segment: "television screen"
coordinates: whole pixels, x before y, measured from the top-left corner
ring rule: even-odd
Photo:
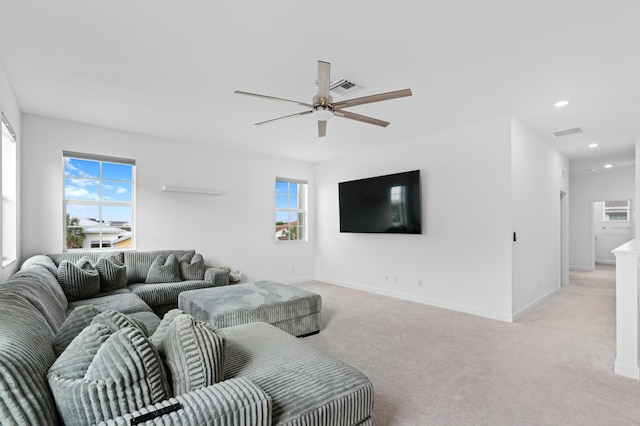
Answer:
[[[420,170],[406,172],[339,183],[339,198],[340,232],[367,233],[396,233],[421,234],[421,203]]]

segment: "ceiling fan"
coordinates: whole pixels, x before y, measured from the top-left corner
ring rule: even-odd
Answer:
[[[340,101],[334,103],[332,98],[329,93],[330,81],[330,63],[322,61],[318,61],[318,75],[317,84],[318,90],[317,95],[313,97],[312,103],[307,103],[280,98],[240,91],[235,91],[236,94],[246,95],[250,96],[296,104],[309,109],[305,111],[257,123],[255,125],[261,125],[289,118],[307,115],[310,114],[318,120],[318,128],[319,138],[326,135],[327,120],[335,116],[350,119],[384,127],[389,126],[389,122],[384,121],[343,110],[345,108],[370,103],[398,98],[412,95],[411,89],[407,89],[346,100]]]

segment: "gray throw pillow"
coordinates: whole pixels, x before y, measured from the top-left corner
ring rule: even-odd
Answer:
[[[73,340],[84,328],[90,324],[94,317],[100,313],[100,311],[92,305],[82,305],[75,308],[67,317],[63,323],[56,336],[53,343],[53,349],[56,355],[59,356]]]
[[[140,409],[167,399],[170,395],[169,388],[161,358],[155,348],[139,329],[132,327],[127,327],[114,332],[103,324],[91,324],[79,334],[54,363],[48,373],[48,381],[63,423],[70,425],[96,424]]]
[[[101,292],[110,292],[124,287],[127,283],[127,279],[126,266],[113,255],[111,256],[101,258],[96,262],[95,267],[98,271],[100,276],[100,288]]]
[[[161,283],[178,282],[182,281],[180,275],[179,262],[177,258],[173,253],[168,256],[164,256],[160,255],[156,257],[151,266],[146,279],[144,283]]]
[[[192,256],[186,254],[180,258],[180,270],[182,279],[187,280],[203,280],[205,272],[205,265],[203,257],[201,254],[196,254]]]
[[[177,308],[167,311],[156,329],[152,336],[150,336],[150,340],[156,347],[159,346],[165,335],[169,327],[175,318],[179,315],[185,313],[180,309]]]
[[[165,362],[173,389],[173,396],[179,395],[208,386],[223,380],[224,374],[225,336],[209,324],[198,320],[187,314],[180,314],[175,317],[167,329],[158,349]]]
[[[106,310],[95,315],[90,324],[102,324],[108,327],[110,330],[115,331],[128,327],[133,327],[139,329],[147,338],[148,334],[148,331],[145,324],[140,321],[118,311],[110,310]]]
[[[75,264],[69,261],[65,260],[60,263],[57,270],[57,278],[69,302],[86,299],[99,293],[100,291],[100,280],[99,273],[92,265],[88,258],[83,257]]]

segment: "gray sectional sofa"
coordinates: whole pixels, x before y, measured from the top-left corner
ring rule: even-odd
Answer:
[[[113,361],[126,352],[126,344],[108,353],[105,342],[122,338],[145,365],[170,353],[165,336],[157,350],[148,342],[162,338],[179,310],[171,310],[161,321],[161,316],[176,305],[179,291],[228,283],[228,275],[221,269],[208,267],[202,280],[145,283],[144,274],[149,272],[158,256],[182,258],[186,266],[193,251],[168,251],[132,252],[91,252],[91,260],[114,255],[119,260],[111,266],[126,265],[126,286],[107,292],[99,292],[88,298],[76,300],[63,275],[60,283],[59,276],[68,262],[79,265],[85,253],[69,253],[32,257],[23,263],[21,270],[0,285],[0,424],[37,425],[82,424],[87,422],[69,420],[68,411],[90,409],[95,423],[103,424],[294,425],[371,425],[373,390],[371,382],[359,371],[314,349],[304,342],[266,323],[255,323],[214,330],[211,326],[201,323],[202,330],[222,342],[217,351],[224,354],[217,383],[176,393],[175,381],[178,376],[172,368],[156,364],[154,378],[146,377],[138,363]],[[115,313],[141,325],[139,330],[124,323],[117,332],[107,330],[106,322],[88,325],[81,334],[97,333],[93,341],[106,346],[96,348],[90,358],[91,345],[73,340],[62,354],[54,348],[74,314],[86,310],[105,311],[100,314]],[[123,370],[132,369],[123,373],[127,382],[131,373],[153,390],[149,392],[128,392],[122,381],[101,379],[110,369]],[[96,398],[106,398],[102,402],[88,401],[78,388],[93,385]],[[49,387],[60,383],[70,392],[62,398]],[[109,359],[108,368],[92,366],[102,349],[101,359]],[[68,356],[71,348],[80,351],[78,357]],[[203,333],[190,335],[201,339]]]

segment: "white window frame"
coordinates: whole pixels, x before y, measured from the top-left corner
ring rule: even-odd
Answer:
[[[1,229],[2,235],[1,242],[2,268],[6,267],[17,260],[18,243],[17,232],[18,225],[17,221],[18,197],[17,183],[18,176],[17,172],[18,162],[18,150],[16,134],[3,112],[1,114],[2,132],[1,165],[1,185],[2,197],[1,220]]]
[[[67,205],[74,205],[98,206],[101,213],[102,207],[109,206],[123,206],[131,208],[131,246],[118,248],[120,250],[126,249],[130,250],[135,249],[136,243],[136,160],[129,159],[68,151],[63,151],[62,162],[63,171],[62,175],[63,221],[63,251],[84,250],[105,250],[114,249],[111,246],[105,247],[103,237],[101,231],[99,234],[99,247],[67,248]],[[65,194],[66,182],[65,161],[68,158],[100,162],[100,176],[97,178],[89,178],[89,180],[95,180],[100,182],[99,198],[97,201],[91,200],[67,200]],[[131,191],[132,191],[130,202],[107,201],[102,198],[102,163],[107,163],[122,164],[132,166]],[[102,223],[103,217],[97,217],[99,223]]]
[[[308,211],[308,182],[304,180],[279,177],[276,177],[274,190],[275,194],[275,212],[276,224],[278,222],[278,213],[287,213],[290,219],[294,215],[298,217],[299,222],[302,216],[302,226],[298,223],[296,228],[296,239],[290,239],[291,234],[290,230],[290,226],[279,231],[277,229],[278,225],[276,225],[275,241],[279,243],[306,242],[308,241],[309,216]],[[297,196],[298,200],[297,206],[278,207],[278,196],[284,196],[290,197]],[[278,192],[278,182],[298,185],[298,191],[295,195],[289,191],[285,192]],[[289,237],[284,239],[280,232]],[[286,222],[290,225],[291,222]]]

